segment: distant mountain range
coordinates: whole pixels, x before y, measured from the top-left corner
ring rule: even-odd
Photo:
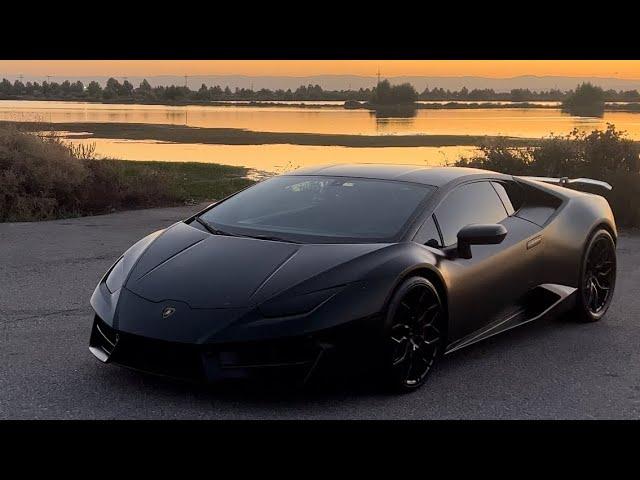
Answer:
[[[626,90],[640,90],[640,79],[627,79],[596,77],[536,76],[521,76],[509,78],[492,78],[469,76],[455,77],[399,76],[387,78],[394,84],[409,82],[420,92],[427,86],[431,89],[435,87],[452,90],[458,90],[464,87],[471,90],[489,88],[499,92],[507,92],[515,88],[522,88],[537,91],[553,89],[568,90],[575,88],[579,83],[590,82],[605,89]],[[190,89],[197,89],[203,83],[209,86],[218,85],[231,88],[276,89],[295,89],[301,85],[317,84],[326,90],[359,89],[375,86],[377,80],[376,76],[334,75],[321,75],[298,77],[285,76],[196,75],[186,78]],[[186,77],[175,75],[140,77],[135,76],[125,77],[114,75],[120,82],[126,77],[136,87],[145,77],[152,86],[165,85],[184,85]],[[50,81],[61,82],[65,80],[75,81],[80,80],[86,85],[92,80],[104,85],[109,77],[97,76],[65,77],[51,75]],[[47,76],[37,77],[24,75],[22,82],[47,80]],[[0,78],[6,78],[14,82],[18,77],[14,74],[10,75],[0,72]]]

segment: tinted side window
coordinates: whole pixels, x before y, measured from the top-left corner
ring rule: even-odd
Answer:
[[[435,215],[443,237],[444,246],[449,246],[457,243],[457,234],[461,228],[469,224],[486,223],[498,223],[508,216],[506,211],[496,192],[489,182],[476,182],[460,186],[448,195],[435,211]]]
[[[493,184],[504,203],[510,216],[515,211],[519,210],[524,202],[524,191],[520,185],[513,181],[505,181],[503,182],[493,182]],[[509,204],[513,209],[513,211],[509,211],[510,209]]]
[[[441,238],[432,215],[426,219],[424,223],[420,229],[415,239],[418,242],[433,247],[441,247]]]
[[[507,211],[508,215],[512,215],[515,211],[514,207],[508,194],[503,184],[496,182],[492,182],[492,183],[502,202]]]

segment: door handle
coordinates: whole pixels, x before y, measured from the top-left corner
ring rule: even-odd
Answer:
[[[542,239],[542,235],[539,235],[527,241],[526,246],[527,250],[529,250],[537,246],[541,243]]]

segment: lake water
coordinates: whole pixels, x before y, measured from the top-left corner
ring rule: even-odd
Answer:
[[[282,144],[264,145],[231,145],[185,144],[166,142],[99,139],[78,139],[71,143],[96,144],[96,153],[107,156],[133,160],[177,161],[190,161],[245,166],[261,172],[281,173],[305,166],[333,163],[402,163],[420,165],[441,165],[453,162],[461,156],[469,156],[475,151],[475,147],[461,146],[437,147],[396,147],[374,148],[353,148],[337,146],[315,146]]]
[[[366,110],[347,110],[340,108],[301,108],[294,105],[282,107],[137,105],[34,101],[0,101],[0,120],[25,121],[39,121],[55,123],[78,122],[119,122],[186,125],[196,127],[248,129],[255,131],[370,135],[445,134],[478,135],[501,135],[518,137],[537,138],[551,134],[565,134],[575,128],[585,131],[606,128],[606,123],[614,123],[617,128],[627,131],[630,138],[640,141],[640,113],[606,112],[603,118],[577,117],[562,113],[559,109],[517,109],[419,110],[414,118],[377,118]],[[474,149],[467,147],[348,148],[344,147],[312,147],[292,145],[230,146],[111,140],[95,139],[97,151],[101,155],[136,160],[150,159],[166,161],[205,161],[230,164],[239,164],[271,171],[291,165],[307,165],[311,163],[348,162],[440,163],[455,160],[459,154],[469,154]],[[72,140],[83,143],[88,140]]]

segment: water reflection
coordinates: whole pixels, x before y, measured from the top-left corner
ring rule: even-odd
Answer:
[[[333,163],[388,163],[426,165],[441,165],[454,162],[460,156],[469,155],[475,151],[474,147],[455,146],[451,147],[396,147],[374,148],[355,148],[332,146],[274,145],[225,145],[183,144],[167,142],[155,142],[101,139],[75,139],[71,137],[67,140],[75,144],[96,144],[96,152],[99,156],[135,160],[168,161],[190,161],[245,166],[256,170],[277,173],[281,173],[305,166]]]
[[[385,109],[370,111],[370,115],[373,115],[376,119],[377,122],[383,122],[387,120],[394,120],[411,119],[417,116],[417,108],[402,108],[398,109],[392,108],[394,109]]]
[[[408,117],[391,117],[377,116],[376,114],[376,132],[380,134],[392,134],[398,131],[407,131],[412,129],[415,115]]]
[[[545,136],[552,132],[563,135],[575,128],[588,131],[598,128],[603,129],[607,123],[614,123],[620,130],[626,130],[631,138],[640,141],[640,113],[613,111],[605,113],[603,118],[587,117],[577,117],[563,113],[558,109],[519,109],[418,110],[413,118],[380,118],[365,110],[347,110],[339,108],[253,107],[219,106],[198,106],[176,107],[157,105],[127,105],[32,101],[0,101],[0,120],[60,122],[122,122],[187,125],[197,127],[226,128],[237,128],[257,131],[375,135],[439,134],[500,135],[532,138]]]

